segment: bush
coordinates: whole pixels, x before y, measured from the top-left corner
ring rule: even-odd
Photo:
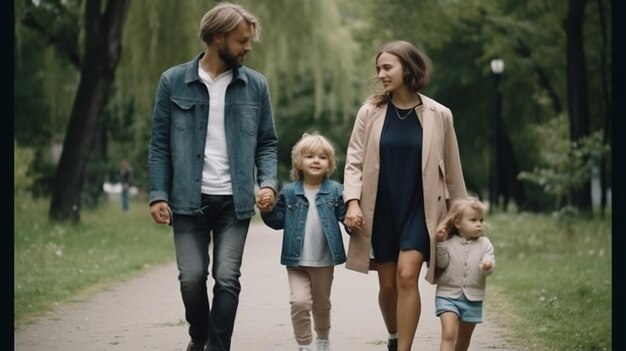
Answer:
[[[35,154],[33,149],[20,147],[14,139],[14,200],[16,205],[21,204],[31,197],[30,194],[30,187],[34,184],[36,177],[31,170]]]

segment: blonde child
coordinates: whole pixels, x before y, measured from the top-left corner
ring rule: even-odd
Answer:
[[[438,268],[443,270],[437,281],[435,304],[436,304],[436,313],[440,318],[442,331],[440,351],[463,351],[469,348],[472,334],[477,323],[482,323],[482,310],[486,284],[486,278],[495,270],[495,259],[493,246],[489,239],[482,235],[486,225],[483,218],[487,207],[476,198],[468,197],[454,200],[447,215],[437,228],[437,253],[436,264]]]
[[[316,133],[305,133],[292,149],[292,164],[291,177],[294,181],[280,190],[275,207],[268,211],[261,211],[262,220],[273,229],[284,229],[281,257],[281,264],[286,266],[290,291],[291,317],[294,335],[297,342],[299,351],[310,351],[313,338],[311,324],[312,319],[317,338],[315,344],[318,351],[330,351],[329,333],[331,325],[331,302],[330,297],[334,271],[334,266],[346,262],[346,257],[339,224],[344,221],[346,209],[342,197],[343,185],[328,178],[336,168],[335,152],[331,143],[324,137]],[[261,209],[264,200],[262,197],[259,201]]]

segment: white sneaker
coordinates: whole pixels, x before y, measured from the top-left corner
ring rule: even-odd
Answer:
[[[316,342],[317,351],[330,351],[330,343],[328,339],[317,339]]]

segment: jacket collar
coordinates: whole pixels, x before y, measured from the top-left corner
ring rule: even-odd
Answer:
[[[185,82],[189,84],[194,81],[201,81],[198,73],[199,63],[200,59],[204,56],[205,52],[203,51],[198,54],[191,62],[191,64],[187,66],[187,69],[185,75]],[[243,67],[237,68],[233,68],[233,81],[237,80],[241,80],[244,84],[248,84],[248,73],[244,65]]]
[[[326,176],[322,182],[322,183],[318,192],[318,194],[328,194],[330,191],[330,180]],[[301,180],[297,180],[295,186],[296,184],[296,188],[295,191],[296,195],[303,195],[304,197],[304,190],[303,181]]]
[[[422,155],[423,155],[422,170],[424,170],[426,160],[430,154],[430,148],[432,144],[432,140],[434,131],[433,125],[435,106],[433,100],[423,95],[418,93],[418,95],[422,102],[416,109],[418,117],[422,126],[423,135],[422,136],[423,140],[422,145],[423,151]]]

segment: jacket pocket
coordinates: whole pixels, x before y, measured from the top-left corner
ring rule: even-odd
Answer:
[[[339,204],[338,200],[332,199],[322,199],[320,202],[320,203],[323,207],[327,207],[333,209],[339,206]]]
[[[296,211],[301,205],[302,207],[302,203],[298,201],[287,201],[286,204],[286,208],[290,211]]]
[[[254,105],[250,104],[242,104],[238,106],[238,111],[239,121],[241,131],[248,135],[253,136],[257,134],[258,127],[259,123],[259,116],[260,110],[259,106]]]
[[[184,99],[172,97],[171,99],[172,103],[172,124],[176,129],[181,130],[189,129],[193,127],[195,101],[191,100]]]
[[[441,160],[438,165],[439,171],[439,179],[443,187],[443,192],[445,200],[450,199],[450,196],[447,185],[446,174],[444,162],[445,161]]]

